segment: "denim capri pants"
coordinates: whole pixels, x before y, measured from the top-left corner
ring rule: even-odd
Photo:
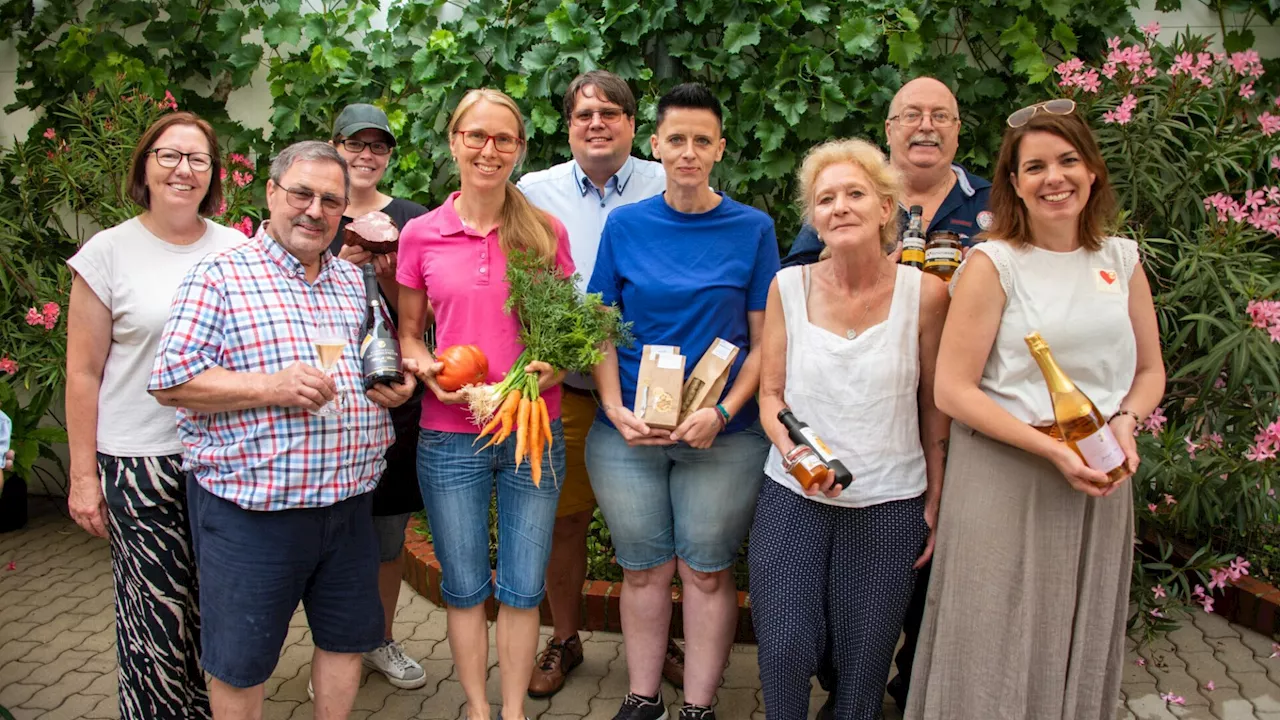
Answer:
[[[758,423],[740,432],[719,435],[708,449],[695,449],[683,443],[670,446],[629,446],[615,428],[597,419],[587,440],[586,461],[593,489],[611,533],[618,564],[627,570],[638,571],[660,566],[678,556],[694,571],[712,573],[731,567],[751,524],[764,474],[764,465],[770,444]]]
[[[542,600],[559,495],[558,479],[564,477],[565,463],[562,421],[552,421],[553,445],[543,453],[540,487],[533,486],[528,461],[515,470],[515,437],[477,452],[476,434],[421,430],[417,456],[418,478],[430,526],[435,553],[442,567],[441,594],[448,605],[460,608],[474,607],[494,595],[499,603],[519,609],[536,608]],[[498,551],[495,589],[489,551],[489,516],[495,485],[497,497]]]

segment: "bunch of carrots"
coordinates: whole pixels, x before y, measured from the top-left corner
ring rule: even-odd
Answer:
[[[515,462],[517,471],[522,462],[528,460],[530,467],[531,477],[535,487],[539,487],[542,475],[542,459],[544,451],[552,446],[553,438],[549,413],[545,400],[539,394],[537,375],[524,372],[524,368],[530,362],[527,349],[516,361],[502,382],[491,389],[490,402],[500,401],[497,409],[476,438],[476,442],[492,433],[491,438],[481,450],[506,441],[514,431],[516,438]]]

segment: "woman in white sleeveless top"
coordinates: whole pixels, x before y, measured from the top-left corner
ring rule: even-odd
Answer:
[[[1130,482],[1112,483],[1047,431],[1055,422],[1047,386],[1023,339],[1029,332],[1040,331],[1064,371],[1097,406],[1124,450],[1129,474],[1137,469],[1134,427],[1159,404],[1165,381],[1151,292],[1133,241],[1104,234],[1114,220],[1114,199],[1097,143],[1069,100],[1032,105],[1011,115],[996,169],[991,200],[994,223],[987,242],[975,246],[953,282],[954,298],[941,342],[937,405],[954,419],[932,578],[906,713],[907,720],[1112,720],[1119,700],[1132,552],[1133,520]]]
[[[770,288],[765,321],[760,407],[762,424],[772,443],[750,539],[750,590],[767,718],[807,718],[811,678],[826,659],[836,676],[833,716],[842,720],[879,719],[892,656],[919,566],[929,560],[941,486],[948,419],[933,406],[933,375],[948,298],[941,280],[896,263],[884,253],[896,243],[901,180],[877,148],[859,139],[827,142],[810,151],[799,173],[800,197],[807,217],[828,247],[820,263],[781,270]],[[785,407],[810,426],[848,467],[854,480],[845,488],[831,479],[806,491],[783,467],[783,456],[795,446],[776,416]]]

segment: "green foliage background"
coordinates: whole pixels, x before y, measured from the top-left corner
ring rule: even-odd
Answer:
[[[933,73],[955,89],[965,118],[958,161],[981,173],[991,166],[1005,114],[1033,95],[1063,54],[1098,55],[1106,38],[1132,27],[1126,0],[901,1],[747,0],[613,0],[579,3],[554,0],[405,1],[391,4],[385,28],[372,28],[377,4],[363,0],[324,0],[312,11],[296,0],[268,4],[235,0],[51,0],[36,13],[33,0],[5,0],[0,6],[0,39],[15,38],[21,59],[17,105],[42,109],[120,73],[156,98],[169,88],[181,105],[213,119],[232,149],[253,151],[261,162],[273,148],[303,138],[328,137],[334,115],[348,102],[373,101],[387,110],[401,143],[392,171],[393,193],[430,205],[441,200],[453,182],[443,130],[450,110],[465,90],[481,86],[500,87],[518,99],[526,111],[531,139],[526,169],[539,169],[569,157],[559,100],[570,79],[580,71],[603,67],[630,80],[640,101],[636,148],[645,154],[657,97],[675,83],[698,79],[714,89],[724,103],[729,150],[712,181],[731,195],[771,213],[786,244],[797,228],[791,182],[797,160],[810,145],[834,136],[864,136],[882,142],[887,105],[905,77]],[[230,91],[246,86],[260,66],[266,66],[273,101],[270,136],[234,123],[225,112]]]

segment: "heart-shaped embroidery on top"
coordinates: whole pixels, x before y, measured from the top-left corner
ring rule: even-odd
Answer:
[[[1117,280],[1117,275],[1114,271],[1108,270],[1098,270],[1099,274],[1104,281],[1109,285],[1113,284]]]

